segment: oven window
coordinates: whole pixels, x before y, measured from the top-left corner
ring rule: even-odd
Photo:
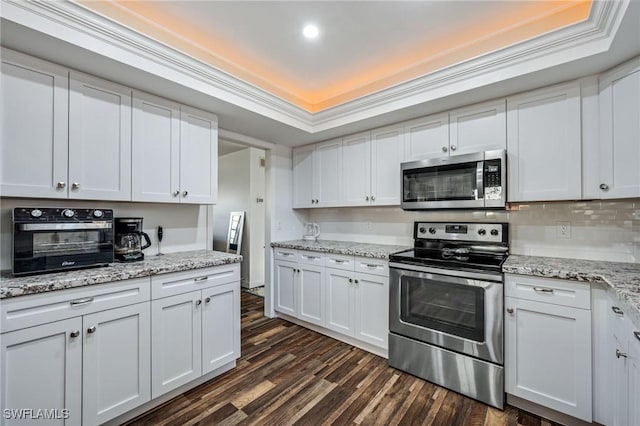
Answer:
[[[101,231],[97,230],[84,230],[80,231],[66,231],[60,232],[56,231],[48,232],[39,232],[33,234],[33,258],[60,255],[68,255],[94,253],[98,253],[100,250]]]
[[[477,162],[442,166],[435,166],[418,169],[405,170],[403,173],[403,202],[443,201],[441,200],[474,200],[478,199],[477,177]]]
[[[402,321],[468,339],[480,342],[484,341],[485,331],[484,322],[484,288],[443,282],[437,280],[403,276],[401,280],[401,317]]]

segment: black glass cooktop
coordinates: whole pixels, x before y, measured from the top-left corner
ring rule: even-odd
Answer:
[[[451,245],[445,245],[444,247],[428,249],[422,248],[416,248],[393,254],[389,257],[390,262],[395,262],[448,269],[460,269],[470,271],[476,270],[481,271],[501,272],[503,264],[507,257],[506,253],[494,253],[487,251],[481,251],[479,247],[475,246]]]

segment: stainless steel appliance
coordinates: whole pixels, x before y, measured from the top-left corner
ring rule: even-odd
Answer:
[[[143,227],[143,218],[115,218],[115,243],[114,248],[116,260],[123,262],[140,261],[144,259],[144,253],[141,251],[151,246],[150,236],[142,231]],[[141,243],[144,237],[145,243]]]
[[[429,159],[402,163],[401,167],[402,193],[401,207],[406,210],[444,209],[465,208],[504,208],[506,201],[506,150],[494,150],[474,154],[458,155],[449,157]]]
[[[33,208],[15,208],[12,213],[13,231],[12,271],[14,275],[23,275],[106,265],[114,261],[113,231],[113,211],[108,209]]]
[[[508,223],[471,223],[415,222],[414,227],[414,249],[390,255],[389,365],[499,408],[503,408],[504,400],[503,336],[503,276],[501,268],[508,255]]]

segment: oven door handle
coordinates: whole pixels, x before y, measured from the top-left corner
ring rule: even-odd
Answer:
[[[100,221],[100,222],[56,223],[35,223],[19,224],[18,229],[22,231],[51,231],[74,230],[108,229],[112,228],[112,222]]]
[[[476,171],[476,179],[477,195],[477,199],[481,199],[480,200],[484,199],[484,161],[479,161],[477,162]]]
[[[455,278],[480,280],[500,283],[504,280],[502,274],[489,274],[485,273],[464,271],[443,269],[419,266],[401,263],[391,262],[389,264],[389,268],[400,270],[407,270],[416,272],[447,276]]]

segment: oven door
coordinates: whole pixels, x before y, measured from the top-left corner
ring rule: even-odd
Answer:
[[[390,267],[390,332],[499,364],[503,364],[503,284],[501,275],[445,270],[404,264],[392,263]]]

